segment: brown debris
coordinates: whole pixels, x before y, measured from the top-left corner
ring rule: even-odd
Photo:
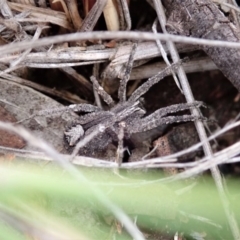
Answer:
[[[26,145],[24,140],[16,135],[3,130],[0,130],[0,146],[8,147],[12,148],[16,148],[20,149],[24,147]],[[2,107],[0,105],[0,121],[7,122],[11,122],[13,123],[17,121],[16,118],[7,111]]]
[[[194,1],[190,0],[164,0],[163,3],[167,10],[168,22],[167,24],[169,33],[214,40],[220,40],[232,42],[240,42],[240,35],[236,28],[217,6],[213,1],[209,0]],[[239,68],[240,62],[240,49],[230,49],[222,47],[211,47],[206,45],[201,47],[209,56],[223,73],[240,92]]]
[[[154,147],[157,145],[158,146],[156,151],[157,155],[157,156],[161,157],[176,153],[193,145],[198,143],[199,139],[193,124],[189,123],[174,127],[170,132],[159,138],[153,143]],[[194,152],[185,155],[179,158],[179,161],[185,161],[194,158],[197,154]]]

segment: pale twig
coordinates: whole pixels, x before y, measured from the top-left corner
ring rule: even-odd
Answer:
[[[95,99],[96,105],[102,109],[103,108],[102,105],[100,97],[96,89],[93,87],[93,91]],[[100,65],[97,63],[93,65],[93,75],[97,80],[99,77],[99,69]]]
[[[120,45],[116,54],[116,48],[108,48],[95,50],[83,47],[74,47],[66,48],[54,49],[50,51],[29,53],[24,60],[25,66],[42,67],[40,66],[48,67],[48,63],[52,67],[64,67],[63,64],[72,64],[78,66],[78,65],[91,64],[101,61],[112,59],[111,65],[119,65],[123,63],[126,63],[129,57],[129,53],[131,50],[131,45]],[[149,59],[154,57],[161,56],[161,54],[155,42],[139,42],[134,59],[137,60]],[[15,53],[14,55],[8,55],[0,57],[0,62],[8,64],[18,58],[20,54]],[[189,45],[177,44],[178,51],[182,53],[197,50],[198,48]],[[165,49],[165,43],[164,46]]]
[[[62,63],[43,63],[25,62],[23,66],[19,66],[22,67],[40,68],[48,69],[53,68],[67,68],[81,66],[94,64],[99,63],[105,62],[103,61],[88,61],[86,62],[78,62]]]
[[[203,72],[208,71],[215,70],[219,69],[217,67],[211,59],[207,57],[202,57],[204,58],[191,59],[191,61],[184,62],[182,65],[186,73]],[[151,77],[156,74],[160,71],[162,71],[166,68],[166,64],[162,62],[157,62],[155,63],[154,63],[135,68],[132,71],[130,76],[130,80],[134,80],[143,79]]]
[[[35,22],[50,23],[58,25],[67,29],[72,30],[72,27],[64,13],[47,8],[41,8],[30,5],[28,5],[12,2],[8,2],[9,7],[13,10],[21,12],[25,12],[28,11],[29,13],[29,18],[24,19],[20,19],[17,21],[26,22]]]
[[[156,34],[147,32],[120,31],[113,32],[106,31],[91,31],[93,32],[75,33],[67,34],[63,35],[59,35],[51,37],[42,38],[33,42],[25,41],[14,43],[10,45],[0,46],[0,51],[1,55],[6,54],[15,53],[13,52],[24,50],[29,48],[33,48],[55,44],[65,42],[71,42],[88,40],[107,39],[125,39],[153,41],[157,40],[178,42],[188,44],[199,45],[203,46],[204,45],[216,47],[232,48],[236,49],[240,49],[240,43],[238,42],[223,41],[217,40],[202,39],[191,37],[180,36],[169,34],[164,34],[160,33]]]
[[[145,239],[143,235],[130,219],[120,208],[115,205],[97,188],[86,179],[81,173],[81,172],[65,159],[53,148],[49,144],[42,140],[34,136],[27,130],[19,126],[13,126],[12,124],[6,123],[0,121],[0,128],[5,130],[10,131],[20,136],[26,140],[29,145],[36,147],[40,149],[55,160],[59,164],[73,177],[80,183],[78,184],[84,184],[88,187],[89,191],[93,193],[94,195],[102,205],[111,211],[119,221],[123,223],[124,227],[133,238],[139,240],[143,240]]]
[[[32,50],[31,48],[26,50],[22,53],[21,53],[19,57],[10,63],[10,67],[6,69],[2,72],[0,72],[0,76],[1,76],[5,73],[8,73],[13,71],[21,67],[21,66],[18,65],[24,60],[24,59]],[[40,24],[39,25],[31,41],[33,41],[39,39],[40,36],[45,26]]]
[[[160,51],[163,58],[163,59],[167,65],[168,66],[172,65],[171,64],[169,60],[168,59],[166,51],[165,51],[163,46],[160,40],[156,40],[157,45]],[[171,71],[171,73],[176,84],[180,91],[182,92],[179,82],[179,81],[174,71]],[[153,24],[152,29],[153,33],[157,33],[157,24],[158,20],[156,19]]]
[[[24,58],[32,51],[31,47],[30,49],[25,50],[18,59],[17,59],[12,62],[11,61],[10,68],[17,66],[15,65],[19,65],[20,62],[24,60]],[[35,41],[35,40],[39,39],[40,35],[41,35],[42,31],[45,27],[44,25],[39,25],[31,41]],[[5,73],[7,70],[6,68]]]
[[[201,159],[196,162],[178,163],[176,158],[168,158],[172,155],[161,158],[156,158],[137,162],[125,163],[121,164],[121,168],[125,169],[150,168],[166,168],[170,167],[177,168],[186,168],[198,166],[202,163],[209,161],[210,157],[205,157]],[[38,162],[45,161],[52,161],[53,159],[40,152],[25,150],[9,148],[0,146],[0,153],[9,153],[14,154],[17,160],[18,158],[30,161]],[[76,156],[72,162],[74,164],[87,167],[91,167],[110,168],[114,169],[118,166],[115,162],[111,162],[104,160],[82,156]],[[222,160],[220,158],[225,156],[227,151],[229,156],[236,154],[238,154],[237,149],[240,145],[236,145],[233,149],[229,147],[215,154],[216,156],[221,162],[216,162],[212,165],[216,166],[219,164],[226,164],[231,163],[240,162],[240,157],[232,157],[228,159]],[[71,155],[60,155],[69,160],[71,159]],[[205,169],[199,172],[205,171]],[[195,145],[192,147],[196,148]]]
[[[107,2],[103,10],[103,12],[105,20],[106,25],[108,30],[111,31],[115,31],[120,30],[120,24],[119,19],[118,12],[114,3],[114,0],[107,0]]]
[[[181,173],[177,174],[169,179],[170,180],[176,181],[176,180],[188,178],[195,176],[205,171],[213,168],[219,165],[229,161],[229,159],[239,154],[240,142],[238,142],[228,147],[223,150],[216,153],[209,157],[209,156],[204,159],[205,161],[196,165],[196,167],[194,167]]]
[[[0,9],[1,13],[3,16],[3,17],[7,18],[11,18],[13,17],[13,13],[12,13],[11,9],[10,9],[8,4],[10,4],[5,0],[1,0],[0,5]]]
[[[0,146],[0,153],[7,154],[13,154],[16,158],[16,160],[21,159],[21,161],[31,161],[35,162],[50,161],[54,161],[54,159],[41,152],[31,150],[19,149],[12,148]],[[117,164],[114,162],[110,162],[110,161],[93,158],[84,156],[77,156],[73,159],[72,163],[78,165],[88,167],[112,168],[116,168]],[[71,155],[65,155],[61,154],[62,157],[68,160],[72,159],[71,158]]]

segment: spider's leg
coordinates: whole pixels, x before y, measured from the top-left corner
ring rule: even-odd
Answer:
[[[122,110],[121,108],[117,109],[115,109],[111,112],[115,113],[116,118],[118,122],[122,121],[122,120],[126,121],[126,119],[130,119],[134,116],[133,115],[140,117],[138,116],[143,116],[146,112],[145,110],[140,107],[139,106],[139,101],[136,102],[132,104],[129,104],[129,102],[124,102],[121,107],[123,107]],[[121,110],[122,111],[113,111],[116,110]]]
[[[144,118],[145,123],[146,122],[151,121],[151,119],[154,119],[161,118],[169,114],[177,112],[186,110],[191,108],[198,107],[205,107],[205,104],[203,102],[199,101],[195,101],[191,103],[185,103],[175,104],[167,107],[161,108],[157,110],[150,115]]]
[[[181,116],[169,116],[161,118],[156,118],[148,119],[148,121],[145,121],[145,119],[141,119],[139,123],[139,124],[134,125],[128,130],[132,133],[142,132],[147,131],[162,125],[166,125],[174,123],[183,122],[193,121],[197,120],[201,120],[205,121],[208,119],[204,117],[200,117],[192,115],[183,115]]]
[[[113,115],[114,114],[109,111],[97,111],[99,112],[94,112],[87,114],[84,115],[79,117],[77,121],[77,123],[82,124],[86,124],[91,122],[100,122],[103,118],[107,118]],[[98,123],[94,124],[96,125]]]
[[[70,110],[68,111],[81,112],[90,112],[101,111],[101,108],[98,107],[90,104],[72,104],[66,107]]]
[[[94,76],[91,76],[90,79],[92,81],[93,85],[94,88],[97,92],[108,105],[112,107],[113,105],[114,107],[114,101],[110,95],[103,89],[104,88],[100,86],[97,80]]]
[[[169,75],[173,72],[177,70],[182,63],[182,61],[177,61],[179,62],[174,63],[170,66],[166,68],[165,69],[154,76],[150,78],[138,88],[134,91],[128,100],[130,102],[134,102],[137,100],[144,94],[154,85],[164,78]]]
[[[18,123],[31,119],[35,117],[42,116],[54,116],[62,113],[69,112],[90,112],[101,111],[101,109],[97,107],[90,104],[70,104],[72,105],[57,108],[49,109],[42,110],[38,111],[27,118],[24,119],[18,122]]]
[[[127,83],[129,80],[131,71],[133,66],[134,60],[134,56],[136,52],[137,46],[139,44],[135,43],[134,43],[132,47],[132,50],[129,56],[129,57],[125,71],[123,79],[121,79],[119,88],[118,93],[118,97],[121,103],[126,101],[126,91]]]

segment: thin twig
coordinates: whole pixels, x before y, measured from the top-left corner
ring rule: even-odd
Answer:
[[[166,51],[165,51],[163,46],[160,40],[156,40],[157,45],[165,62],[168,65],[166,66],[170,66],[171,64],[169,60],[168,59]],[[180,90],[182,92],[179,82],[179,81],[174,71],[171,71],[171,73],[175,82],[177,86]],[[158,20],[156,19],[153,24],[152,29],[154,33],[157,33],[157,24]]]
[[[95,99],[96,105],[100,108],[102,109],[103,108],[102,105],[100,97],[96,89],[93,87],[93,91]],[[99,69],[100,65],[97,63],[93,65],[93,75],[97,80],[99,77]]]
[[[217,66],[214,63],[211,59],[207,57],[202,57],[204,58],[200,58],[192,59],[189,61],[183,63],[182,65],[186,73],[202,72],[214,70],[218,70]],[[166,68],[166,64],[162,62],[157,62],[155,63],[154,63],[135,68],[133,69],[131,73],[130,80],[146,79],[156,74],[160,71],[162,71]]]
[[[54,49],[50,51],[38,52],[31,53],[25,58],[23,63],[25,66],[36,67],[40,67],[42,66],[46,68],[50,65],[50,67],[64,67],[63,63],[64,64],[71,64],[77,66],[87,64],[92,64],[97,62],[106,60],[113,59],[110,64],[114,66],[115,65],[119,65],[124,63],[128,60],[132,45],[120,45],[116,54],[116,48],[112,48],[98,49],[96,50],[83,47],[74,47],[66,48]],[[161,54],[155,42],[139,42],[134,59],[139,60],[149,59],[154,57],[161,56]],[[0,62],[8,64],[18,58],[20,54],[15,53],[14,55],[8,55],[0,57]],[[188,45],[178,44],[178,51],[182,53],[196,50],[199,48]],[[164,43],[165,52],[167,51]],[[50,64],[55,64],[53,66]]]

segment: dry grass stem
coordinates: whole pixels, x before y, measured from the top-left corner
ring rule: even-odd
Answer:
[[[0,46],[0,54],[8,54],[13,53],[17,51],[25,50],[29,48],[33,48],[45,46],[50,46],[53,44],[68,42],[75,42],[88,40],[109,39],[123,39],[140,40],[153,41],[157,40],[168,41],[172,41],[178,43],[207,46],[218,47],[230,48],[235,49],[240,49],[240,43],[236,42],[224,41],[218,40],[200,39],[198,38],[181,36],[169,34],[163,34],[159,33],[157,34],[146,32],[121,31],[112,31],[114,32],[106,31],[92,31],[94,32],[74,33],[44,38],[37,40],[33,42],[28,41],[24,41],[5,46]]]
[[[64,28],[71,30],[72,28],[71,24],[69,23],[68,19],[64,13],[45,8],[44,9],[29,5],[25,5],[17,3],[12,2],[8,2],[8,4],[11,9],[19,12],[23,12],[27,11],[30,13],[29,14],[28,18],[24,19],[24,21],[31,22],[46,23],[50,23],[55,24]]]
[[[107,0],[107,2],[104,8],[103,12],[106,24],[109,31],[118,31],[120,29],[120,25],[119,21],[118,12],[117,12],[115,0]]]
[[[215,70],[219,69],[217,67],[211,59],[207,57],[202,57],[204,58],[197,58],[183,63],[182,65],[186,73],[203,72],[208,71]],[[131,73],[130,80],[144,79],[147,78],[151,77],[156,74],[160,71],[164,70],[166,66],[166,64],[162,62],[156,62],[158,63],[149,64],[139,67],[134,68],[132,72]]]

